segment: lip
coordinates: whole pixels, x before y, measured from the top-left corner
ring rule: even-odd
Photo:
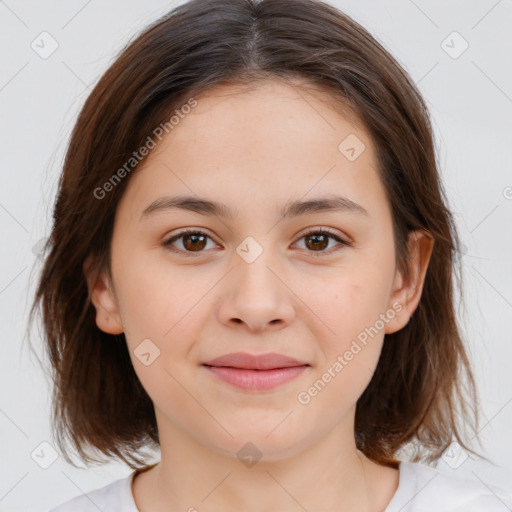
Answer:
[[[269,370],[273,369],[295,367],[309,364],[278,353],[269,353],[257,355],[241,352],[236,352],[225,355],[203,363],[205,365],[217,367],[228,367],[241,369],[260,370]]]
[[[256,355],[238,352],[219,357],[203,364],[204,367],[216,377],[225,382],[238,388],[257,391],[270,390],[295,378],[307,369],[310,365],[290,357],[275,353]]]

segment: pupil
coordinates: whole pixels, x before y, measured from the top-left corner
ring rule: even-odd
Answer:
[[[187,249],[195,250],[203,248],[203,246],[199,247],[196,244],[198,240],[202,238],[204,243],[204,235],[196,234],[190,234],[185,236],[185,242],[184,244]],[[188,243],[187,242],[191,240],[193,239],[192,244]]]
[[[322,244],[321,249],[323,249],[327,246],[326,241],[327,241],[327,237],[324,235],[311,235],[308,237],[310,240],[314,240],[313,244],[314,244],[317,249],[318,247],[319,246],[315,244],[321,243]],[[320,238],[320,243],[319,241]]]

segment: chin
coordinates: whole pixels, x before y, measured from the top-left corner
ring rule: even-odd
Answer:
[[[259,428],[255,425],[245,428],[241,426],[237,429],[228,429],[234,437],[225,434],[221,442],[218,438],[216,444],[214,439],[212,448],[222,454],[231,457],[237,457],[243,464],[246,460],[248,468],[253,465],[253,461],[277,461],[293,457],[301,451],[306,448],[308,444],[302,436],[285,428],[276,427],[279,422],[273,424],[272,428],[267,428],[265,421],[265,426]]]

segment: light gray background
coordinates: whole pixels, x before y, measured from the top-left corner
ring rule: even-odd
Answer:
[[[1,159],[0,220],[2,239],[0,246],[0,338],[2,343],[0,401],[0,511],[44,511],[73,496],[103,486],[130,473],[128,466],[114,463],[93,469],[75,469],[59,458],[45,470],[35,461],[48,462],[52,450],[41,442],[53,443],[50,427],[49,385],[23,339],[28,309],[40,263],[33,245],[49,234],[51,212],[64,151],[78,111],[95,83],[112,61],[116,52],[149,23],[175,4],[162,1],[30,1],[0,0],[1,73],[0,78]],[[510,366],[512,359],[512,237],[509,232],[512,218],[512,36],[512,0],[453,1],[399,0],[340,0],[331,2],[366,27],[410,73],[427,100],[433,117],[445,186],[466,248],[463,258],[466,286],[467,314],[462,320],[470,342],[469,348],[483,402],[482,437],[486,454],[496,465],[467,459],[461,466],[441,460],[437,468],[493,484],[512,488],[512,374]],[[50,33],[59,46],[51,56],[44,60],[30,46],[44,30]],[[470,46],[457,59],[450,56],[461,51],[463,41],[451,35],[456,30]],[[41,346],[35,330],[35,345]]]

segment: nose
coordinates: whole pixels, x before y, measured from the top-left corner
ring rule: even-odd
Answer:
[[[269,330],[280,330],[291,324],[295,315],[294,300],[294,294],[286,280],[286,276],[275,259],[267,258],[264,251],[256,260],[250,263],[240,259],[225,280],[221,296],[221,302],[217,311],[220,321],[231,328],[235,327],[242,330],[259,333]]]

